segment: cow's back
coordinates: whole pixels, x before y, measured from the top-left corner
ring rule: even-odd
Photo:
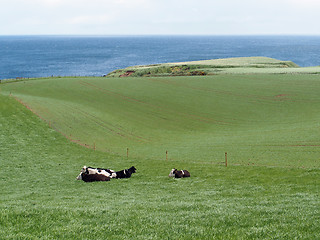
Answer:
[[[190,177],[190,174],[188,170],[183,170],[183,174],[184,172],[183,177]]]

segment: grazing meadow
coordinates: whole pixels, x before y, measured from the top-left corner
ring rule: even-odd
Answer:
[[[0,233],[1,239],[265,239],[320,239],[320,95],[320,75],[316,73],[296,73],[296,66],[289,64],[285,74],[273,71],[261,73],[239,73],[243,67],[233,67],[223,74],[200,76],[81,77],[25,79],[0,83],[0,162]],[[119,170],[135,166],[137,170],[130,179],[113,179],[109,182],[87,183],[75,180],[83,165]],[[180,179],[168,178],[171,168],[188,169],[191,174],[190,178]]]

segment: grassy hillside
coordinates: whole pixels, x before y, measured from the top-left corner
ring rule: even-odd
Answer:
[[[319,168],[306,170],[294,167],[290,168],[274,168],[251,166],[231,166],[226,167],[214,164],[181,161],[147,160],[140,158],[129,160],[102,152],[88,149],[68,141],[11,97],[0,95],[1,152],[0,187],[0,231],[1,239],[88,239],[110,239],[225,239],[319,239],[319,181],[320,173]],[[83,164],[121,169],[134,164],[139,171],[129,179],[97,183],[86,183],[74,180]],[[175,167],[190,169],[191,178],[176,180],[167,178],[170,168]]]
[[[274,74],[284,74],[288,73],[303,74],[316,74],[320,73],[320,67],[310,67],[302,68],[290,61],[283,61],[265,57],[244,57],[240,58],[236,58],[218,59],[198,61],[188,62],[169,63],[148,65],[136,66],[116,70],[106,75],[109,77],[142,77],[159,76],[157,77],[166,76],[185,76],[206,75],[229,74],[255,74],[259,73]]]
[[[125,78],[120,80],[116,78],[75,78],[41,79],[3,85],[2,93],[13,97],[29,107],[39,116],[64,136],[73,141],[89,148],[112,153],[125,157],[128,147],[130,156],[145,159],[165,159],[167,150],[169,159],[197,162],[207,162],[216,163],[224,161],[224,153],[228,151],[230,163],[243,165],[250,164],[277,166],[320,167],[318,162],[320,140],[319,135],[320,99],[319,94],[320,88],[319,75],[222,75],[212,76],[161,78]]]
[[[0,84],[0,182],[0,235],[2,239],[87,239],[152,239],[318,239],[320,230],[319,213],[320,186],[319,135],[320,83],[318,74],[223,74],[210,76],[198,76],[115,78],[57,78],[37,79]],[[84,183],[75,179],[83,164],[120,170],[134,165],[139,171],[129,179],[98,183]],[[167,177],[172,167],[188,169],[192,178],[175,180]],[[228,153],[228,167],[224,166],[225,152]]]

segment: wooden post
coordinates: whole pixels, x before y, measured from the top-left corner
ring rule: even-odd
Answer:
[[[225,152],[225,165],[227,168],[227,152]]]
[[[129,148],[127,148],[127,160],[129,156]]]
[[[166,151],[166,162],[168,159],[168,151]]]

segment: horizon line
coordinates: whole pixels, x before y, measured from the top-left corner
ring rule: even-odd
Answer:
[[[109,37],[151,37],[156,36],[154,37],[159,37],[163,36],[164,37],[168,36],[177,37],[181,36],[182,37],[186,36],[189,37],[196,36],[194,37],[201,36],[215,37],[224,36],[240,36],[238,37],[245,36],[297,36],[307,36],[320,37],[320,34],[0,34],[0,37],[5,37],[24,36],[37,37],[35,36],[44,37],[48,36],[57,37]]]

